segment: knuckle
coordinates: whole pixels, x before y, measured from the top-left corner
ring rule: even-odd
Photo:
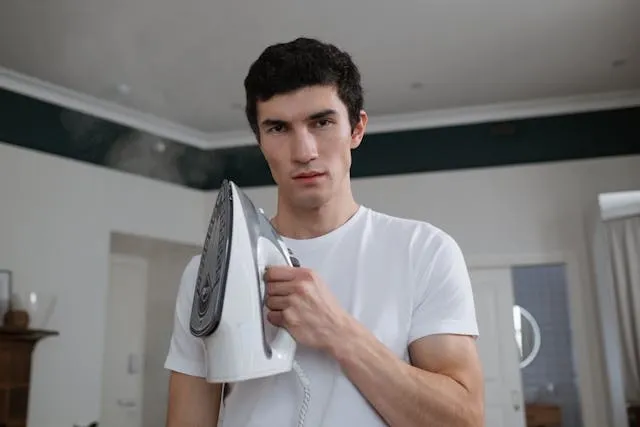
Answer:
[[[282,313],[283,318],[285,322],[286,323],[291,326],[297,326],[299,323],[299,319],[298,317],[293,310],[289,309],[285,309]]]
[[[297,281],[295,285],[295,291],[297,294],[301,294],[304,295],[307,291],[307,286],[305,281]]]
[[[312,270],[307,268],[302,268],[304,269],[300,269],[299,276],[303,281],[312,281],[314,278],[315,274]]]

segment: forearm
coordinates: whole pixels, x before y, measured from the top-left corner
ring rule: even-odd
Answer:
[[[337,343],[331,351],[341,366],[345,375],[349,378],[385,421],[391,426],[467,427],[476,426],[477,415],[474,411],[474,405],[468,404],[470,397],[469,392],[459,383],[447,376],[422,370],[412,366],[399,358],[360,325],[355,322],[351,327],[350,338]]]

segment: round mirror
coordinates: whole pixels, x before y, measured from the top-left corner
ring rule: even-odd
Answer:
[[[524,368],[533,362],[540,349],[541,341],[541,334],[539,326],[535,319],[530,312],[516,304],[513,308],[513,319],[515,332],[515,336],[520,355],[520,368]]]

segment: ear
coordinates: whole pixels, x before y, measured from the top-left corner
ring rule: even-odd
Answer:
[[[363,109],[360,114],[360,120],[355,126],[351,136],[351,149],[357,148],[360,144],[364,136],[368,119],[367,113]]]

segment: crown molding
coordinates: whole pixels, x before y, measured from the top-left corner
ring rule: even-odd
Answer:
[[[0,87],[15,92],[46,102],[136,129],[161,137],[177,141],[204,149],[212,148],[213,143],[209,134],[148,114],[111,102],[107,101],[40,80],[5,68],[0,67]]]
[[[589,94],[566,97],[548,98],[456,108],[418,112],[414,113],[382,116],[369,119],[368,131],[373,133],[392,132],[430,128],[514,120],[567,114],[582,113],[640,106],[640,90],[635,90]]]
[[[475,106],[390,115],[370,116],[366,132],[371,134],[473,124],[607,110],[640,106],[640,89],[625,91],[600,93]],[[165,138],[174,140],[203,149],[215,149],[254,144],[255,139],[252,133],[244,130],[214,133],[208,133],[148,114],[71,90],[4,68],[0,66],[0,87],[37,99],[130,127]]]

